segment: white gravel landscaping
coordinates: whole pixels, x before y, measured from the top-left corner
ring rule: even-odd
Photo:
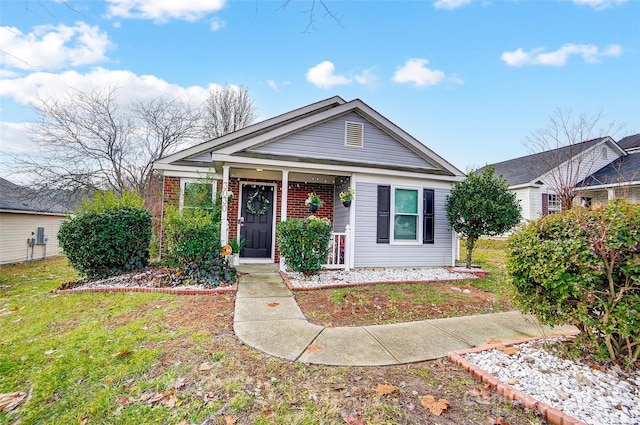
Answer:
[[[398,282],[437,281],[453,281],[475,279],[479,277],[473,273],[482,270],[459,268],[452,269],[444,268],[422,268],[404,269],[398,268],[376,269],[366,269],[360,268],[348,271],[342,270],[325,270],[314,276],[305,276],[300,273],[288,271],[286,273],[293,287],[298,288],[326,287],[337,286],[354,285],[378,282]]]
[[[493,350],[467,354],[465,359],[516,389],[573,417],[590,425],[640,425],[640,371],[625,372],[618,366],[598,370],[579,360],[563,360],[544,347],[542,341],[534,341],[513,346],[518,349],[516,354],[508,355],[498,350]]]

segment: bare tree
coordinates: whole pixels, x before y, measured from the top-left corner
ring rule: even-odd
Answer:
[[[525,140],[525,144],[532,153],[536,154],[532,161],[533,170],[537,175],[541,175],[544,183],[554,191],[560,200],[563,209],[570,209],[573,205],[573,200],[580,189],[577,184],[590,174],[595,171],[594,166],[600,158],[601,151],[596,152],[591,148],[599,142],[602,137],[613,134],[615,123],[611,123],[603,128],[597,128],[602,117],[601,112],[592,116],[582,112],[576,116],[569,110],[556,109],[550,116],[548,125],[531,133]]]
[[[112,190],[118,193],[128,190],[135,190],[145,197],[153,187],[157,187],[152,168],[153,162],[187,144],[193,143],[199,132],[200,115],[194,107],[176,100],[162,97],[125,103],[120,101],[117,88],[109,87],[101,90],[93,89],[87,93],[73,88],[65,96],[40,100],[33,107],[38,119],[30,127],[31,134],[38,147],[37,151],[30,155],[18,158],[19,172],[31,174],[34,186],[72,195],[99,190]]]
[[[227,84],[224,88],[210,90],[208,98],[205,102],[204,125],[204,134],[207,139],[213,139],[243,128],[254,122],[257,117],[257,111],[246,87],[242,86],[239,87]]]

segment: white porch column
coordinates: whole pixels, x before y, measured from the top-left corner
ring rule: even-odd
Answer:
[[[226,245],[229,241],[229,230],[228,211],[229,179],[229,175],[230,167],[226,165],[223,168],[223,175],[221,195],[221,222],[220,241],[222,245]]]
[[[281,201],[281,215],[280,220],[284,222],[287,218],[287,209],[288,187],[288,180],[289,170],[283,170],[282,173]]]
[[[350,232],[348,236],[348,245],[347,249],[349,250],[347,269],[351,269],[355,267],[355,233],[357,225],[356,218],[356,213],[358,200],[357,179],[357,174],[353,173],[350,177],[350,181],[349,184],[356,192],[349,209],[349,218]]]
[[[608,201],[614,200],[616,196],[615,195],[615,188],[608,188],[607,191],[608,197]]]
[[[287,205],[288,193],[288,180],[289,170],[282,170],[281,189],[281,202],[280,200],[281,212],[280,221],[285,221],[287,218]],[[279,266],[280,271],[286,271],[285,259],[280,255]]]

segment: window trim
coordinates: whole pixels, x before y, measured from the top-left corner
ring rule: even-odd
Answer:
[[[390,208],[390,238],[389,243],[393,245],[422,245],[423,219],[423,200],[422,187],[403,185],[391,185]],[[395,226],[396,214],[397,216],[395,202],[396,190],[399,190],[408,190],[415,191],[417,195],[417,212],[414,214],[399,214],[402,215],[411,215],[416,217],[416,232],[415,239],[395,239]]]
[[[211,180],[188,178],[182,178],[180,181],[180,191],[179,210],[182,211],[184,210],[184,203],[186,183],[210,184],[212,187],[212,205],[215,205],[215,202],[217,194],[217,180]],[[187,206],[186,209],[194,209],[198,207],[191,207]]]

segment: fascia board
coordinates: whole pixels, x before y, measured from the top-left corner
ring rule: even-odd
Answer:
[[[63,213],[49,212],[29,210],[20,210],[4,209],[0,209],[0,213],[22,214],[29,215],[37,215],[48,216],[61,217],[63,218],[68,216],[67,214]],[[69,215],[73,217],[73,214]]]
[[[640,179],[635,181],[627,182],[617,182],[613,183],[589,186],[582,186],[577,188],[578,191],[586,191],[602,189],[614,188],[619,187],[636,186],[640,186]]]
[[[339,96],[333,96],[333,97],[317,102],[257,123],[221,137],[205,142],[173,154],[161,159],[155,162],[164,163],[169,163],[187,158],[213,149],[219,146],[223,146],[231,141],[248,136],[252,133],[258,132],[301,115],[305,115],[318,109],[321,109],[336,103],[341,105],[346,102]]]

